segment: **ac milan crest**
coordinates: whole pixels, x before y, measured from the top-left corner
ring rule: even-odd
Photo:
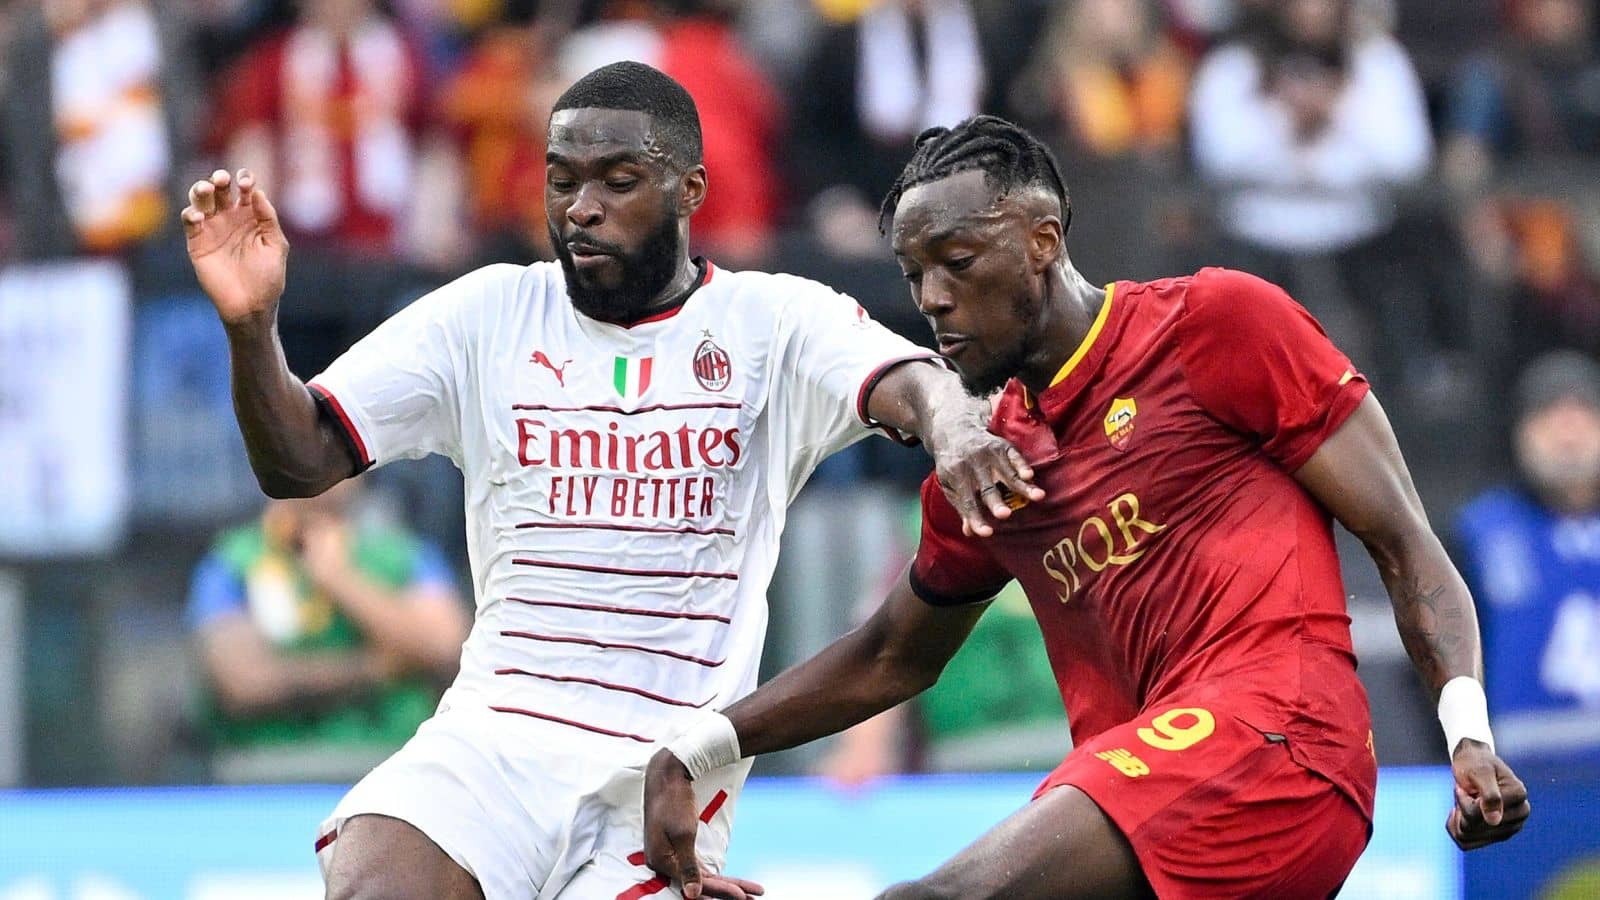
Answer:
[[[693,361],[693,369],[696,379],[703,388],[710,391],[721,391],[727,387],[731,379],[731,361],[726,352],[712,341],[708,339],[702,341],[695,353]]]

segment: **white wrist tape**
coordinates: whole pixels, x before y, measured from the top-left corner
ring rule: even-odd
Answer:
[[[691,780],[696,780],[708,772],[737,762],[741,757],[737,734],[730,720],[720,712],[706,711],[686,730],[666,744],[666,749],[679,759],[688,771]]]
[[[1485,694],[1481,682],[1470,676],[1459,676],[1449,680],[1441,691],[1438,707],[1438,716],[1446,737],[1448,753],[1452,758],[1462,739],[1472,739],[1487,744],[1493,752],[1494,741],[1490,728]]]

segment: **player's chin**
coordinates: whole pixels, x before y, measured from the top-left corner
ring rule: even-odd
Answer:
[[[983,369],[971,364],[951,361],[963,387],[971,396],[981,399],[986,398],[1005,385],[1009,378],[1009,374],[994,367]]]

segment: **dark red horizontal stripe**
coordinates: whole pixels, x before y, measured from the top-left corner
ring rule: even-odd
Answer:
[[[737,580],[739,576],[736,572],[721,572],[632,569],[519,558],[513,558],[513,564],[518,565],[589,572],[593,573],[645,577],[692,578],[711,578]]]
[[[658,411],[674,411],[704,409],[740,409],[743,405],[738,402],[713,402],[678,404],[660,404],[628,410],[616,406],[604,405],[596,405],[572,407],[560,407],[541,404],[514,404],[511,408],[515,411],[538,411],[563,413],[580,412],[601,412],[629,416]]]
[[[697,709],[704,708],[711,700],[696,704],[688,701],[671,698],[638,688],[585,677],[571,676],[563,676],[534,672],[518,668],[510,667],[495,670],[495,675],[521,675],[556,682],[585,684],[609,690],[629,693],[668,705]]]
[[[516,597],[506,597],[507,601],[539,607],[550,607],[648,617],[710,621],[731,624],[731,617],[708,613],[682,612],[624,607],[550,600],[538,600]]]
[[[615,900],[638,900],[661,892],[669,886],[669,880],[662,876],[655,876],[649,880],[638,884],[618,894]]]
[[[333,830],[319,837],[316,841],[314,847],[314,854],[319,852],[334,842],[338,836],[337,830]]]
[[[546,635],[514,630],[502,630],[500,636],[515,637],[546,642],[577,644],[607,649],[624,649],[664,656],[711,668],[720,667],[726,660],[709,660],[664,649],[628,644],[603,642],[588,638],[553,635]]]
[[[637,526],[605,523],[535,522],[524,522],[514,526],[519,529],[545,528],[591,530],[606,530],[647,533],[682,534],[711,535],[715,534],[733,536],[737,533],[727,528],[716,528],[702,529],[691,526],[673,527]]]
[[[654,739],[630,733],[620,732],[581,722],[547,714],[515,707],[490,706],[491,710],[499,712],[522,715],[572,727],[608,736],[628,739],[644,743],[654,743]]]
[[[703,810],[698,818],[703,823],[709,824],[711,820],[722,807],[728,799],[728,793],[724,790],[719,790]]]

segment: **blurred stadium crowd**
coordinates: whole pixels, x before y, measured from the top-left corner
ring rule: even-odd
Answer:
[[[1494,484],[1524,484],[1462,519],[1463,568],[1481,584],[1496,712],[1525,709],[1545,751],[1600,754],[1600,384],[1587,360],[1600,350],[1600,40],[1587,0],[249,0],[0,0],[0,518],[0,625],[0,710],[0,785],[353,777],[385,750],[347,739],[403,735],[428,706],[415,693],[449,674],[430,646],[372,655],[359,648],[401,628],[374,611],[372,588],[465,608],[460,487],[448,463],[434,459],[377,472],[331,537],[322,511],[262,510],[231,415],[222,332],[190,272],[176,220],[186,185],[218,166],[249,166],[272,191],[294,245],[280,325],[290,364],[307,378],[400,305],[476,265],[549,258],[542,203],[543,128],[552,100],[577,76],[616,59],[646,60],[684,83],[701,107],[711,194],[692,225],[695,248],[726,268],[765,268],[811,276],[852,294],[892,328],[928,341],[878,229],[877,204],[923,128],[990,111],[1024,123],[1052,141],[1073,195],[1072,257],[1090,277],[1146,279],[1223,263],[1285,285],[1368,373],[1396,425],[1435,525],[1445,532],[1467,500]],[[843,629],[910,553],[911,489],[928,469],[919,454],[873,440],[828,462],[793,517],[775,590],[768,669],[794,662]],[[1066,750],[1066,732],[1025,606],[1002,602],[967,657],[897,736],[848,738],[825,766],[845,781],[899,768],[1048,767]],[[1352,565],[1346,579],[1385,764],[1442,760],[1431,712],[1405,662],[1376,573]],[[350,701],[343,718],[236,727],[217,718]],[[273,670],[274,651],[288,647],[327,666],[312,675]],[[216,644],[214,622],[235,610],[260,638]],[[283,753],[286,736],[330,739],[342,752]],[[1494,692],[1495,677],[1535,679],[1538,696]],[[771,760],[768,771],[816,766],[815,753]],[[435,609],[436,636],[465,626]]]

